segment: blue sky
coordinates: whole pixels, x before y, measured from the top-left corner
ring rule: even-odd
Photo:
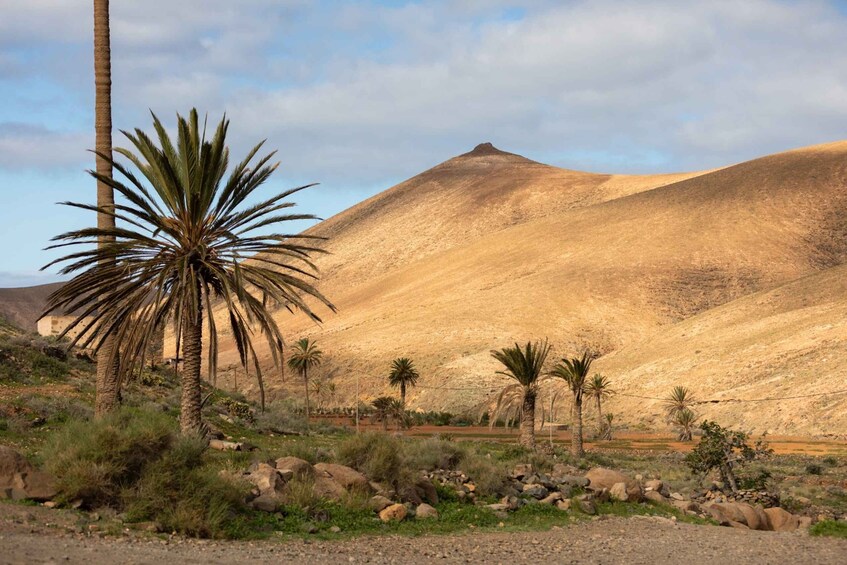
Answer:
[[[278,151],[281,166],[268,191],[317,180],[322,185],[297,199],[302,210],[326,217],[485,140],[537,160],[573,169],[633,173],[711,168],[790,148],[844,138],[847,127],[847,3],[762,0],[686,3],[672,1],[592,2],[469,0],[413,2],[358,2],[287,0],[112,0],[113,119],[116,129],[150,128],[150,109],[171,124],[173,115],[195,106],[214,120],[227,111],[235,157],[261,138]],[[92,222],[90,215],[52,205],[59,200],[94,201],[94,184],[84,171],[93,165],[93,82],[91,2],[79,0],[0,0],[0,286],[19,286],[54,280],[36,271],[53,256],[42,251],[51,235]]]

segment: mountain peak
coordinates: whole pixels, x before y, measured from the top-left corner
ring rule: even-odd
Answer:
[[[465,155],[472,156],[497,155],[504,155],[509,154],[498,149],[494,147],[492,143],[488,142],[484,142],[479,144],[470,152]]]

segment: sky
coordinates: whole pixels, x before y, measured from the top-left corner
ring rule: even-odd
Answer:
[[[278,152],[280,167],[265,189],[267,193],[310,182],[322,184],[297,196],[298,210],[325,218],[482,142],[553,165],[596,172],[645,173],[708,169],[783,150],[847,138],[847,2],[762,0],[691,2],[663,1],[429,0],[425,1],[187,0],[113,0],[111,8],[114,145],[127,146],[118,129],[151,130],[151,110],[169,126],[194,106],[215,122],[225,113],[231,120],[229,136],[234,161],[261,139]],[[54,282],[56,270],[39,273],[39,268],[57,255],[43,250],[53,235],[93,223],[93,214],[54,205],[63,200],[94,202],[95,184],[85,171],[93,166],[93,20],[91,0],[0,0],[0,288]]]

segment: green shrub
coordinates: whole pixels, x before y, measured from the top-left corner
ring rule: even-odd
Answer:
[[[476,491],[479,495],[486,496],[495,496],[499,494],[504,487],[508,473],[506,468],[503,463],[476,453],[469,453],[461,465],[461,470],[467,474],[473,481],[476,486]]]
[[[354,468],[365,474],[370,480],[387,483],[396,486],[404,479],[403,472],[403,462],[401,456],[402,445],[398,439],[386,434],[370,432],[360,435],[352,436],[339,444],[337,452],[339,462]]]
[[[263,432],[282,434],[287,432],[304,433],[307,429],[306,421],[304,414],[300,413],[291,402],[281,401],[277,401],[267,405],[265,411],[256,415],[255,420],[255,428]]]
[[[50,423],[61,423],[71,420],[89,420],[93,415],[93,410],[89,404],[73,396],[47,396],[31,394],[21,395],[14,403],[23,408],[28,412]]]
[[[839,462],[837,458],[833,456],[828,456],[822,459],[822,463],[826,465],[831,467],[835,467],[839,465]]]
[[[413,470],[456,469],[464,458],[467,451],[458,443],[436,437],[432,437],[424,440],[410,441],[404,445],[404,450],[406,466]]]
[[[815,475],[821,475],[823,472],[823,468],[820,464],[814,463],[810,463],[805,466],[805,470],[806,474]]]
[[[333,462],[333,453],[320,446],[314,445],[307,440],[305,441],[295,441],[287,445],[278,453],[278,457],[285,456],[291,456],[300,458],[312,464],[323,462]]]
[[[773,453],[761,439],[752,447],[747,443],[749,438],[748,434],[727,429],[722,427],[716,423],[707,420],[701,423],[700,427],[703,432],[703,436],[698,444],[684,459],[694,475],[704,476],[713,469],[718,470],[722,482],[730,486],[733,492],[738,491],[738,469],[746,463],[750,462],[763,455]]]
[[[847,539],[847,522],[830,520],[823,520],[813,525],[809,531],[811,535],[820,536],[827,536]]]
[[[255,420],[254,414],[248,402],[241,401],[225,396],[219,396],[215,401],[216,404],[224,407],[231,416],[238,418],[245,422],[252,424]]]

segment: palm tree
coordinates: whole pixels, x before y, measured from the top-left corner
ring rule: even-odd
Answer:
[[[395,398],[383,396],[373,400],[372,405],[375,411],[373,417],[376,420],[382,422],[383,430],[387,432],[389,419],[397,422],[398,431],[406,422],[406,413],[401,401]]]
[[[667,416],[668,422],[674,422],[678,413],[690,408],[691,405],[695,402],[694,397],[690,390],[683,386],[675,386],[672,390],[671,394],[663,401]]]
[[[597,437],[601,439],[609,439],[602,412],[602,399],[609,396],[614,393],[611,389],[611,384],[607,377],[601,374],[595,374],[592,379],[585,385],[585,394],[594,399],[596,407],[598,420]]]
[[[389,385],[400,388],[401,399],[401,403],[405,410],[406,402],[406,390],[407,386],[415,386],[419,376],[418,372],[410,359],[405,357],[395,359],[392,363],[392,367],[389,376]]]
[[[549,343],[545,340],[533,343],[528,342],[523,349],[516,343],[514,347],[509,347],[499,350],[492,351],[491,355],[504,366],[506,370],[496,372],[512,379],[517,382],[504,388],[498,399],[498,407],[492,419],[495,421],[502,401],[512,396],[519,396],[521,401],[520,445],[530,449],[535,449],[535,405],[542,373],[543,367],[550,350]]]
[[[180,424],[183,433],[201,433],[201,362],[204,322],[209,332],[207,365],[210,377],[217,373],[218,335],[212,304],[217,299],[225,310],[243,367],[252,359],[261,385],[261,371],[253,341],[257,334],[266,339],[275,364],[281,363],[282,336],[270,310],[276,303],[296,307],[316,321],[320,320],[302,297],[308,294],[332,309],[331,304],[310,284],[318,272],[309,257],[316,251],[310,236],[290,236],[275,232],[266,234],[259,230],[291,220],[314,219],[309,215],[283,213],[294,204],[285,199],[305,187],[284,191],[264,201],[247,206],[243,203],[264,183],[278,165],[268,165],[273,153],[250,165],[262,142],[228,173],[230,153],[225,143],[229,122],[223,118],[208,141],[195,109],[187,119],[177,115],[177,137],[175,145],[156,115],[152,116],[159,144],[139,129],[125,134],[137,152],[117,148],[141,173],[139,178],[125,166],[102,154],[125,179],[125,183],[93,171],[92,175],[118,192],[126,200],[111,211],[104,207],[71,203],[67,205],[110,215],[124,224],[115,228],[90,228],[58,235],[52,248],[77,245],[82,249],[47,265],[63,262],[62,275],[82,271],[50,296],[45,312],[57,309],[79,313],[64,333],[81,326],[81,333],[72,340],[101,353],[111,336],[121,344],[120,359],[115,351],[103,357],[118,365],[120,375],[126,374],[141,360],[156,330],[170,320],[176,325],[177,355],[183,358]],[[113,238],[97,247],[92,244],[103,238]]]
[[[693,429],[697,421],[698,417],[692,410],[686,408],[677,412],[675,416],[674,423],[679,427],[678,440],[684,442],[692,441],[693,433]]]
[[[608,412],[605,416],[605,439],[612,440],[612,428],[614,417],[614,415]]]
[[[94,63],[95,85],[95,167],[98,174],[106,178],[111,178],[113,173],[111,164],[112,152],[111,88],[109,0],[94,0]],[[120,374],[118,369],[117,356],[114,352],[116,342],[114,336],[107,336],[97,356],[95,395],[95,415],[102,415],[116,408],[120,402]],[[114,192],[108,182],[97,180],[97,207],[103,211],[97,211],[97,228],[101,230],[115,230],[114,203]],[[101,246],[114,242],[114,236],[101,235],[97,244]]]
[[[573,414],[573,427],[571,451],[574,457],[580,458],[584,456],[582,425],[582,405],[586,382],[593,359],[593,355],[586,351],[581,358],[562,359],[560,363],[556,364],[551,372],[551,376],[563,379],[574,396]]]
[[[316,343],[306,338],[302,338],[294,344],[288,363],[289,368],[300,373],[304,381],[305,399],[305,407],[306,423],[308,428],[310,414],[309,411],[309,387],[308,372],[311,367],[315,367],[321,365],[323,352],[317,348]]]

